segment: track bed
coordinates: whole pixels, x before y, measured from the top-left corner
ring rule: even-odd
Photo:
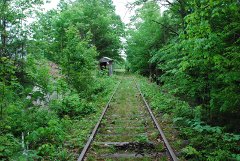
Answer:
[[[158,130],[155,126],[150,114],[146,107],[142,97],[134,81],[131,77],[124,77],[107,108],[99,125],[97,128],[97,132],[92,136],[95,136],[93,140],[91,141],[91,145],[88,149],[85,155],[84,160],[90,161],[93,160],[127,160],[131,161],[138,160],[136,161],[143,160],[155,160],[171,160],[171,158],[163,140]]]

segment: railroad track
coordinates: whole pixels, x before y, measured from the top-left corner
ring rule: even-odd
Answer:
[[[159,125],[151,110],[138,85],[135,80],[130,77],[125,77],[117,86],[114,91],[102,113],[99,119],[77,161],[88,160],[132,160],[171,160],[176,161],[178,160]]]

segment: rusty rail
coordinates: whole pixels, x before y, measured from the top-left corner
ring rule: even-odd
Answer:
[[[120,81],[116,87],[108,102],[103,111],[98,121],[91,134],[88,140],[81,153],[78,159],[78,161],[82,161],[84,158],[94,138],[96,134],[100,124],[106,112],[110,105],[110,103],[118,88],[120,83],[122,82]]]
[[[178,159],[175,154],[169,143],[164,134],[157,121],[151,109],[142,93],[140,88],[135,79],[134,81],[135,83],[137,88],[139,91],[142,98],[149,113],[150,114],[153,121],[161,136],[168,151],[173,161],[178,161]]]
[[[134,81],[138,90],[139,91],[142,98],[149,113],[155,125],[155,126],[158,130],[168,151],[172,160],[174,161],[178,161],[178,159],[175,154],[168,141],[165,136],[156,119],[151,109],[142,93],[140,88],[135,79],[134,80]],[[89,138],[80,155],[78,159],[78,161],[83,161],[90,146],[97,132],[103,118],[106,112],[110,105],[110,103],[118,88],[121,81],[120,81],[116,87],[108,102],[103,111],[98,121]]]

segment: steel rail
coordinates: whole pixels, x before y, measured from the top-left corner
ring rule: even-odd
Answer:
[[[81,153],[78,159],[78,161],[83,161],[84,158],[94,138],[96,134],[100,124],[106,112],[110,105],[110,103],[118,88],[120,83],[122,82],[120,81],[117,86],[116,86],[114,91],[109,100],[102,113],[98,121],[91,134]]]
[[[150,114],[152,119],[160,134],[169,153],[170,153],[170,155],[173,161],[177,161],[179,160],[176,156],[168,141],[165,136],[163,131],[160,127],[151,109],[142,93],[140,88],[136,81],[137,80],[134,80],[135,84],[136,84],[137,88],[138,89],[147,109]]]

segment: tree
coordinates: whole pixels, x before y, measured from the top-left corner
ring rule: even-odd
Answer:
[[[135,24],[135,28],[129,30],[129,33],[127,41],[128,44],[127,49],[128,61],[130,62],[132,70],[134,71],[138,71],[143,74],[147,75],[150,74],[151,76],[152,69],[152,65],[149,61],[151,57],[156,51],[163,43],[164,39],[163,38],[163,33],[157,22],[161,19],[159,6],[154,2],[149,2],[144,4],[144,5],[141,9],[137,10],[136,16],[133,18],[137,21],[131,23]]]
[[[185,1],[179,0],[173,1],[159,0],[160,4],[169,6],[169,9],[162,15],[156,16],[152,21],[159,25],[153,27],[156,33],[146,35],[150,29],[146,30],[142,30],[142,26],[146,25],[146,21],[141,21],[135,18],[136,25],[133,33],[130,38],[128,49],[128,58],[133,71],[147,71],[144,75],[156,75],[163,86],[168,91],[191,103],[192,106],[200,105],[202,108],[202,119],[207,122],[232,127],[239,117],[239,72],[239,45],[239,16],[237,16],[239,9],[237,1],[213,1],[209,0],[199,1]],[[160,35],[157,39],[153,39],[152,44],[158,43],[160,44],[146,51],[144,47],[154,36],[159,34]],[[146,4],[155,2],[149,1],[137,1],[136,5],[143,4],[142,11]],[[156,69],[154,74],[151,73],[147,64],[152,63]],[[145,54],[152,50],[152,54]],[[147,20],[152,16],[148,15]],[[149,9],[148,14],[152,13]],[[142,44],[140,40],[144,39]],[[139,54],[143,51],[144,54]],[[231,115],[231,119],[226,119],[230,117]],[[150,25],[149,21],[147,24]]]
[[[41,0],[30,0],[26,2],[27,1],[21,0],[12,1],[6,0],[2,0],[0,3],[1,10],[0,13],[0,21],[1,41],[0,46],[1,56],[7,56],[13,58],[14,56],[16,61],[18,58],[22,58],[26,53],[25,45],[26,45],[27,36],[28,32],[27,23],[25,22],[27,18],[31,16],[32,12],[34,11],[34,7],[33,6],[39,5],[43,3]]]
[[[123,34],[123,25],[120,19],[120,17],[115,14],[115,9],[111,0],[98,1],[94,0],[88,1],[77,1],[70,5],[61,5],[64,6],[59,14],[53,11],[51,11],[44,15],[40,16],[41,17],[37,25],[43,26],[38,28],[36,33],[42,33],[35,36],[39,39],[45,40],[49,40],[45,35],[49,35],[51,45],[50,50],[46,51],[46,55],[50,58],[56,61],[60,60],[62,56],[61,54],[63,49],[66,47],[66,29],[70,26],[75,26],[80,37],[83,41],[87,37],[89,32],[92,34],[89,44],[95,46],[99,54],[96,58],[99,58],[103,56],[107,56],[113,58],[120,59],[121,42],[120,38]],[[43,29],[43,31],[39,30]],[[38,36],[42,36],[41,38]]]

